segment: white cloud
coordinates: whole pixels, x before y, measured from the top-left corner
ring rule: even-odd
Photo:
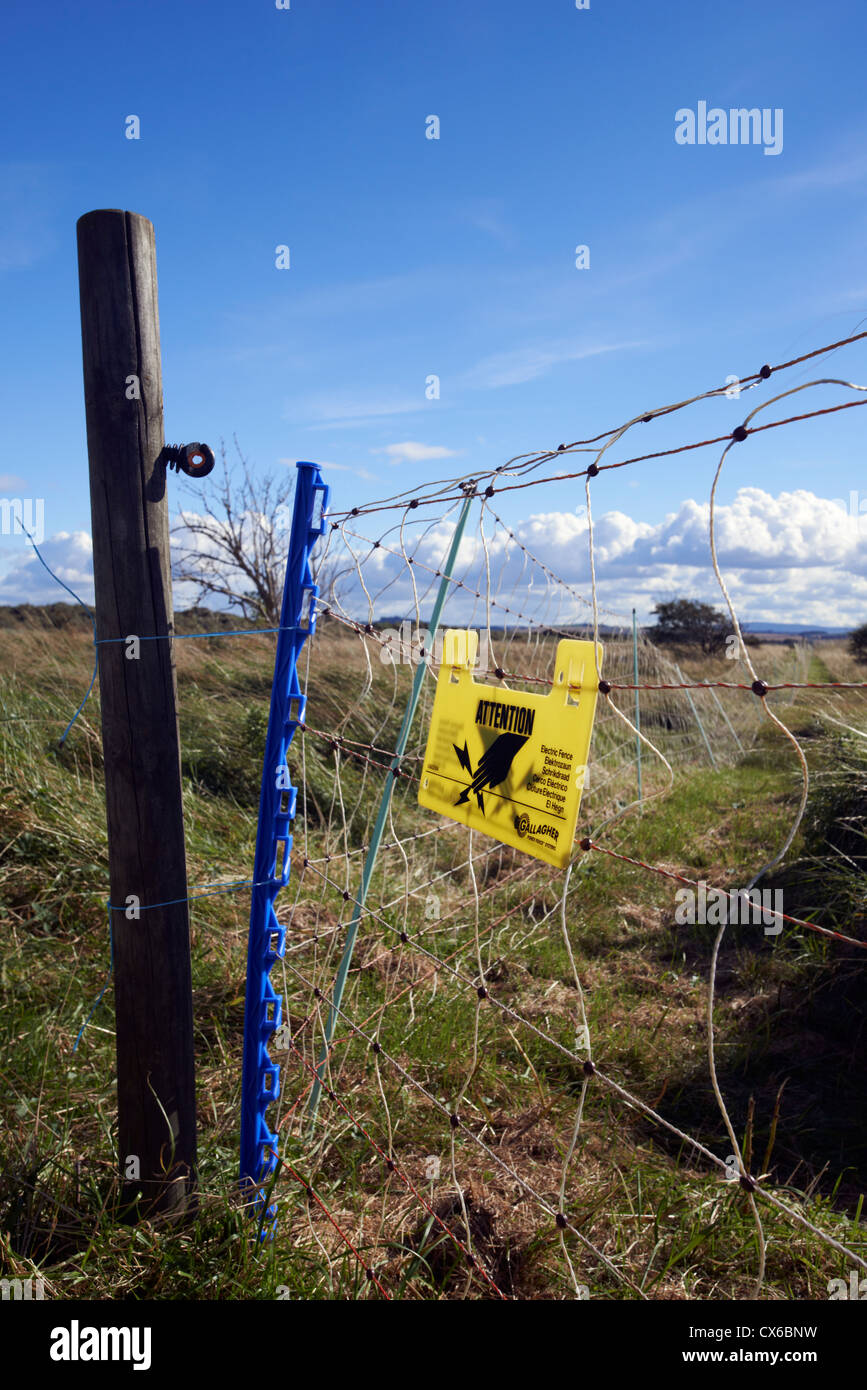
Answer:
[[[867,620],[867,514],[850,514],[842,505],[802,489],[773,495],[758,487],[745,487],[716,509],[717,547],[721,568],[741,621],[774,621],[833,627],[853,625]],[[707,503],[688,498],[655,525],[616,510],[594,515],[594,550],[600,617],[605,623],[613,610],[627,622],[633,605],[645,620],[657,602],[683,595],[725,607],[710,561]],[[515,537],[568,588],[549,578],[487,514],[485,537],[493,598],[492,623],[503,622],[505,606],[545,624],[586,619],[591,592],[588,523],[581,510],[536,512],[511,524]],[[407,523],[404,537],[406,552],[416,560],[411,572],[400,554],[398,537],[385,535],[388,519],[360,516],[348,529],[371,539],[351,541],[372,599],[375,617],[414,612],[413,573],[423,613],[428,613],[439,581],[436,575],[451,542],[456,512],[431,526],[430,519]],[[469,530],[462,542],[454,575],[464,586],[455,585],[445,611],[444,622],[485,624],[486,553],[478,530]],[[23,541],[0,576],[0,603],[71,601]],[[59,532],[40,547],[47,563],[86,602],[92,602],[92,546],[86,532]],[[350,556],[343,585],[344,603],[353,614],[369,611]],[[175,605],[184,607],[193,597],[176,584]],[[337,559],[339,543],[336,532],[330,553]],[[371,543],[381,536],[383,544],[372,551]]]
[[[21,550],[16,552],[0,577],[0,604],[72,602],[70,595],[55,581],[40,562],[30,545],[25,540]],[[79,597],[88,605],[93,601],[92,543],[90,535],[82,531],[70,532],[59,532],[43,542],[39,548],[46,564]]]
[[[349,473],[357,476],[366,481],[376,481],[377,475],[363,468],[327,461],[321,461],[317,463],[321,469]],[[290,467],[295,467],[296,459],[282,457],[277,459],[277,463]]]
[[[758,487],[741,488],[730,502],[716,507],[715,532],[720,567],[742,621],[774,621],[840,627],[867,619],[867,515],[853,517],[833,501],[803,490],[771,495]],[[710,561],[708,504],[685,498],[677,510],[655,524],[638,521],[620,510],[594,515],[594,552],[599,609],[615,610],[625,618],[634,606],[645,619],[657,602],[683,595],[726,607]],[[512,524],[513,535],[569,589],[550,579],[501,528],[485,524],[492,594],[498,600],[491,621],[503,621],[503,608],[518,609],[541,623],[585,617],[591,590],[588,523],[580,510],[539,512]],[[478,531],[463,537],[455,572],[465,587],[456,586],[447,606],[446,621],[484,620],[483,603],[474,596],[486,592],[485,554]],[[439,569],[451,538],[453,521],[441,522],[414,543],[406,536],[407,554],[414,554],[416,583],[431,592],[435,581],[430,572]],[[391,556],[376,575],[388,614],[413,608],[412,590],[403,558]]]
[[[740,488],[731,504],[716,507],[715,524],[716,547],[722,562],[732,567],[753,569],[847,565],[851,567],[857,562],[858,521],[833,502],[805,490],[784,492],[775,497],[756,487]],[[701,566],[709,562],[709,505],[689,500],[633,546],[629,557],[640,565],[666,560]]]
[[[470,225],[492,237],[505,247],[512,247],[515,239],[505,217],[505,200],[499,199],[478,197],[467,200],[458,210],[459,217]]]
[[[463,374],[461,383],[467,386],[488,389],[525,383],[543,375],[559,364],[643,346],[641,341],[580,347],[564,342],[537,347],[524,347],[493,354],[481,360]]]
[[[442,446],[434,446],[411,440],[398,443],[393,443],[380,450],[371,450],[371,452],[383,452],[388,456],[392,466],[405,462],[418,462],[455,456],[455,451]]]
[[[423,410],[426,405],[421,382],[418,397],[397,397],[377,398],[373,393],[342,396],[332,393],[307,396],[302,406],[293,405],[285,414],[296,421],[305,417],[311,422],[305,427],[309,429],[334,428],[347,428],[373,420],[400,414],[407,414]]]
[[[819,163],[797,172],[780,177],[771,185],[781,194],[813,193],[817,189],[838,188],[850,185],[863,186],[865,175],[867,171],[867,159],[862,152],[858,151],[851,155],[842,157],[833,162],[825,158]]]

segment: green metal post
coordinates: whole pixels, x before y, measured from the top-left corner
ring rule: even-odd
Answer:
[[[636,732],[638,801],[641,802],[642,798],[641,744],[640,731],[640,705],[638,685],[638,657],[636,611],[633,607],[632,613],[633,625],[633,646],[634,668],[635,700],[635,720]]]
[[[710,692],[739,749],[742,754],[744,750],[739,737],[732,724],[715,690],[711,687]]]
[[[362,912],[386,822],[395,782],[394,770],[399,767],[408,739],[426,672],[426,663],[422,660],[417,667],[408,704],[405,712],[389,774],[386,779],[378,814],[363,868],[360,889],[356,899],[343,954],[338,971],[322,1049],[317,1066],[317,1075],[308,1104],[308,1112],[315,1123],[321,1091],[325,1066],[341,1004]],[[462,507],[446,562],[428,628],[433,645],[474,493],[468,493]]]
[[[705,744],[711,763],[716,770],[717,764],[712,749],[691,694],[689,689],[685,687],[685,693]],[[679,679],[686,685],[685,679],[678,665],[674,666],[678,673]]]

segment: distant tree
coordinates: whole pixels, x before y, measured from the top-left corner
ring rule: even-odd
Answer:
[[[220,445],[220,466],[208,477],[182,489],[193,502],[189,510],[181,510],[171,534],[177,538],[172,548],[173,575],[176,581],[195,584],[198,604],[208,597],[241,612],[246,623],[275,627],[279,625],[292,518],[293,470],[287,469],[285,475],[254,475],[235,437],[234,442],[241,468],[229,466],[223,441]],[[319,585],[321,605],[335,601],[335,583],[347,570],[346,558],[333,546],[316,546],[311,559],[314,582]]]
[[[656,644],[675,645],[699,645],[704,653],[710,654],[722,649],[725,644],[729,624],[725,617],[710,605],[682,598],[655,605],[653,612],[657,620],[657,627],[648,629],[648,635]]]
[[[184,492],[194,500],[190,510],[181,511],[171,533],[179,539],[173,550],[174,579],[189,582],[197,587],[197,602],[213,597],[241,611],[247,622],[278,626],[291,522],[292,473],[287,469],[284,477],[255,477],[235,438],[241,469],[230,469],[223,442],[220,447],[221,468]]]
[[[858,662],[863,663],[867,662],[867,622],[858,627],[851,633],[849,643],[849,653],[854,656]]]

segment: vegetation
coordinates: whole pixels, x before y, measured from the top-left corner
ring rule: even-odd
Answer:
[[[664,645],[681,646],[698,645],[705,654],[713,654],[724,647],[730,621],[709,604],[682,598],[656,604],[653,610],[658,625],[649,634],[656,643]]]
[[[197,898],[191,905],[201,1170],[200,1210],[187,1227],[119,1222],[114,1171],[113,997],[110,985],[74,1051],[77,1034],[106,982],[109,957],[105,909],[107,870],[97,691],[59,752],[56,740],[89,681],[93,650],[85,629],[0,629],[0,1020],[3,1081],[0,1138],[0,1264],[5,1277],[42,1276],[48,1297],[169,1299],[367,1298],[380,1296],[317,1203],[325,1205],[392,1297],[427,1300],[494,1296],[461,1258],[442,1227],[468,1239],[502,1291],[522,1298],[567,1299],[575,1295],[554,1223],[499,1164],[505,1162],[555,1209],[583,1079],[580,1067],[538,1033],[573,1047],[577,994],[558,919],[564,878],[476,836],[474,870],[467,865],[466,831],[445,829],[381,857],[344,1006],[433,1098],[459,1105],[467,1130],[453,1133],[432,1101],[345,1027],[317,1134],[300,1123],[317,1043],[311,981],[327,988],[343,937],[345,883],[352,890],[379,796],[381,772],[311,730],[389,749],[398,729],[409,678],[324,621],[311,652],[307,735],[293,750],[292,777],[301,783],[291,888],[278,900],[292,948],[280,983],[294,1043],[282,1058],[280,1225],[274,1242],[260,1247],[237,1200],[236,1175],[248,899],[241,890]],[[721,947],[715,1020],[719,1080],[752,1170],[820,1227],[864,1255],[862,1205],[867,1175],[867,1104],[862,1077],[864,953],[793,927],[776,937],[732,925]],[[675,924],[673,881],[616,858],[592,853],[576,861],[565,910],[598,1066],[724,1158],[729,1143],[708,1084],[705,1014],[711,930]],[[756,1269],[755,1228],[742,1193],[672,1136],[591,1082],[565,1193],[570,1220],[631,1280],[624,1285],[566,1232],[568,1255],[592,1298],[750,1298]],[[599,840],[630,857],[724,887],[743,885],[783,842],[798,800],[798,762],[748,690],[725,704],[744,751],[718,722],[712,741],[732,754],[713,768],[694,735],[675,723],[683,701],[670,693],[648,701],[649,732],[676,768],[673,790],[611,824]],[[180,642],[177,653],[190,885],[250,877],[273,656],[270,637]],[[816,789],[805,828],[780,874],[787,911],[863,937],[864,818],[867,777],[863,738],[819,719],[809,697],[781,691],[769,698],[804,746]],[[828,1280],[846,1274],[846,1260],[809,1232],[763,1205],[768,1258],[765,1298],[826,1298]],[[634,796],[633,739],[599,713],[593,757],[616,776],[591,780],[581,819],[593,831]],[[447,955],[462,976],[476,974],[475,902],[489,990],[540,1032],[517,1026],[435,964]],[[431,831],[410,784],[396,798],[389,838]],[[810,679],[853,679],[854,659],[839,642],[808,659]],[[792,653],[762,646],[754,657],[763,675],[792,673]],[[832,706],[836,721],[864,730],[860,698],[843,693]],[[385,1166],[365,1134],[394,1158],[440,1221]],[[731,663],[707,653],[693,674],[730,679]],[[666,788],[646,750],[645,794]],[[401,930],[431,952],[400,944]]]
[[[850,636],[849,645],[849,652],[861,663],[867,662],[867,622],[856,628]]]
[[[177,538],[173,568],[175,579],[196,585],[199,603],[207,597],[240,609],[246,624],[279,625],[283,584],[289,540],[290,503],[295,479],[288,468],[283,475],[255,476],[235,439],[240,468],[228,464],[225,446],[221,441],[219,470],[186,489],[193,506],[180,514],[180,522],[172,529]]]

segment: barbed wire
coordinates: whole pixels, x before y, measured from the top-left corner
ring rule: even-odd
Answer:
[[[552,1224],[575,1297],[582,1293],[565,1238],[567,1233],[615,1279],[639,1298],[647,1297],[643,1288],[582,1229],[582,1222],[568,1215],[569,1178],[581,1135],[586,1100],[595,1081],[623,1104],[645,1116],[730,1177],[731,1165],[597,1065],[592,1056],[587,997],[581,980],[567,912],[588,871],[587,852],[595,851],[648,873],[698,889],[703,886],[729,900],[743,893],[749,894],[759,879],[786,856],[802,823],[810,790],[808,763],[797,737],[769,705],[769,697],[781,691],[810,691],[825,696],[867,691],[867,682],[764,679],[758,673],[743,639],[741,626],[718,560],[715,537],[715,494],[724,461],[733,445],[761,432],[865,404],[863,400],[845,402],[757,425],[751,423],[760,412],[787,396],[819,386],[838,386],[864,393],[867,388],[839,378],[820,378],[784,391],[757,406],[733,432],[609,463],[600,460],[633,426],[683,410],[687,405],[729,393],[725,386],[631,418],[617,429],[550,450],[516,456],[498,469],[476,476],[430,483],[415,496],[407,492],[371,505],[333,514],[324,554],[337,535],[351,561],[346,569],[368,609],[368,621],[362,621],[348,609],[353,599],[332,597],[317,610],[357,640],[362,657],[362,689],[355,700],[335,698],[335,727],[330,730],[305,719],[298,723],[302,784],[303,847],[293,850],[296,879],[295,901],[288,914],[287,931],[309,898],[304,895],[308,874],[321,885],[314,895],[315,929],[293,939],[282,958],[285,998],[290,998],[290,975],[312,1001],[302,1021],[293,1028],[287,1050],[311,1080],[286,1108],[280,1091],[277,1130],[300,1120],[300,1105],[322,1073],[322,1063],[314,1064],[302,1049],[326,1042],[325,1067],[328,1097],[387,1170],[386,1186],[393,1176],[462,1256],[470,1279],[480,1280],[500,1298],[508,1298],[475,1247],[464,1181],[457,1168],[457,1139],[464,1139],[484,1154]],[[592,631],[600,703],[594,764],[617,760],[597,786],[597,793],[631,770],[636,760],[625,756],[623,740],[628,738],[651,753],[653,769],[666,769],[666,783],[625,804],[608,796],[599,802],[602,824],[580,840],[552,907],[548,903],[552,890],[550,873],[542,863],[510,863],[504,873],[502,845],[475,850],[472,832],[448,822],[418,830],[409,796],[420,777],[410,769],[423,761],[423,752],[412,748],[396,756],[389,746],[391,724],[401,711],[406,694],[397,669],[407,658],[412,666],[424,662],[428,676],[421,688],[421,723],[427,724],[434,682],[443,665],[434,641],[428,651],[423,643],[378,630],[375,616],[398,590],[399,579],[412,593],[407,602],[420,635],[423,604],[434,583],[446,584],[451,594],[482,606],[487,647],[492,664],[480,673],[497,682],[551,687],[551,645],[575,627],[571,604],[587,608],[586,628]],[[617,630],[626,644],[626,619],[600,605],[590,484],[602,471],[722,443],[723,447],[710,492],[709,541],[711,560],[751,681],[618,678]],[[683,730],[673,727],[651,739],[611,698],[618,691],[661,695],[680,692],[743,692],[758,697],[758,705],[743,706],[770,720],[794,751],[802,784],[798,804],[780,849],[756,874],[746,889],[719,889],[623,850],[622,838],[628,838],[628,819],[635,811],[646,812],[651,801],[669,794],[675,782],[674,749],[680,746],[680,756],[693,756],[702,746],[688,740],[676,744]],[[528,1058],[510,1024],[569,1062],[580,1076],[580,1090],[567,1141],[563,1142],[556,1200],[508,1161],[484,1138],[489,1122],[471,1095],[471,1086],[484,1058],[483,1020],[499,1019],[521,1055]],[[524,929],[528,910],[532,921],[523,939],[531,938],[558,913],[576,1007],[573,1027],[582,1045],[571,1047],[498,993],[495,980],[497,963],[490,956],[504,933],[514,939]],[[491,499],[503,493],[584,477],[590,581],[589,599],[535,554],[491,506]],[[455,989],[454,998],[472,1003],[472,1025],[467,1051],[446,1104],[413,1071],[413,1059],[382,1045],[385,1022],[398,1018],[396,1004],[410,1008],[410,1020],[401,1035],[406,1046],[415,1026],[415,998],[420,988],[429,991],[432,1003],[441,979]],[[418,1095],[448,1122],[450,1170],[464,1235],[458,1235],[410,1176],[407,1164],[396,1158],[395,1122],[387,1089],[393,1080],[399,1095],[407,1090]],[[757,1205],[763,1203],[866,1270],[866,1260],[763,1185],[766,1176],[751,1175],[736,1134],[716,1072],[714,1012],[717,964],[727,915],[719,926],[710,956],[707,992],[707,1049],[711,1086],[736,1165],[739,1189],[745,1194],[755,1224],[758,1255],[755,1292],[759,1296],[766,1274],[766,1237]],[[347,911],[358,909],[364,925],[377,929],[367,956],[353,971],[354,1006],[364,1014],[360,1023],[349,1010],[348,1001],[330,1004],[345,1033],[329,1040],[321,1011],[334,981],[333,954],[348,923],[331,919],[320,931],[320,917],[332,898]],[[451,575],[419,554],[421,547],[440,543],[436,530],[448,516],[448,504],[463,501],[470,493],[478,502],[478,537],[461,574]],[[350,870],[358,857],[366,866],[371,850],[371,789],[390,783],[389,835],[377,848],[391,857],[376,869],[378,885],[373,896],[362,895],[351,885]],[[311,853],[307,750],[308,736],[334,755],[322,819],[322,853]],[[368,1260],[313,1185],[285,1158],[281,1164],[339,1236],[368,1279],[387,1298],[391,1297],[374,1258]],[[364,1104],[376,1110],[376,1120],[362,1114],[339,1090],[353,1042],[362,1042],[373,1061],[377,1091],[365,1091]],[[864,949],[866,942],[846,933],[762,904],[762,917],[848,945]],[[510,597],[518,580],[508,577],[505,564],[494,574],[495,559],[508,560],[513,546],[521,555],[520,581],[529,570],[535,609],[529,614]],[[192,633],[138,634],[142,641],[272,636],[283,628],[268,626]],[[739,389],[752,391],[773,374],[867,337],[863,332],[743,378]],[[256,886],[252,878],[192,885],[187,895],[170,900],[172,904],[235,893]],[[412,917],[441,885],[455,890],[457,901],[420,928]],[[538,476],[545,463],[574,451],[592,452],[595,460],[579,471]],[[666,655],[656,649],[643,635],[641,648],[647,676],[682,674]],[[380,536],[365,536],[348,524],[357,518],[397,510],[401,517]],[[607,675],[603,677],[599,662],[600,614],[617,617]],[[60,740],[62,745],[82,711],[96,680],[99,645],[129,641],[121,635],[98,639],[93,621],[97,663],[87,692]],[[367,644],[380,647],[382,679],[393,678],[390,696],[376,682]],[[381,995],[371,1009],[359,985],[363,978],[378,978],[383,978]],[[363,738],[345,731],[360,709],[365,711],[369,725]],[[307,699],[311,666],[320,645],[308,643],[303,689]],[[75,1049],[106,992],[111,972],[77,1035]],[[507,656],[520,640],[527,670],[514,669]],[[602,830],[619,825],[620,844],[604,844],[597,838]],[[386,555],[400,567],[380,579],[376,568]],[[109,925],[109,944],[113,963],[112,913],[128,909],[106,902]],[[501,629],[491,625],[492,610],[502,611],[511,621]],[[739,750],[744,748],[720,701],[718,707]],[[417,516],[418,509],[436,505],[441,514],[427,521]],[[863,737],[864,732],[820,710],[820,715]],[[344,758],[356,770],[359,780],[342,776]],[[538,924],[532,909],[540,895],[546,901]],[[568,1096],[553,1089],[550,1105],[567,1103]],[[408,984],[400,975],[406,960],[411,960],[412,977]],[[143,913],[170,903],[139,903],[136,910]],[[293,962],[303,953],[311,958],[303,971]],[[28,531],[28,538],[42,564],[53,574]],[[88,608],[62,580],[53,575],[82,607]],[[38,905],[34,902],[15,905],[19,914]],[[10,715],[3,722],[27,722],[27,716]],[[486,515],[494,521],[494,531],[489,535],[485,528]],[[387,1216],[383,1191],[380,1235]],[[544,582],[534,589],[533,572],[542,574]],[[311,1225],[311,1233],[327,1257],[328,1253]],[[713,761],[711,746],[699,721],[702,736]],[[487,877],[499,855],[499,870]],[[382,1141],[373,1136],[375,1129],[386,1134]],[[524,895],[511,903],[513,889]],[[636,637],[631,653],[639,660]],[[481,1115],[478,1127],[468,1114]],[[453,933],[453,942],[445,943],[445,933]],[[495,655],[495,633],[501,656]],[[32,722],[44,722],[43,716],[33,716]],[[482,922],[482,908],[491,916]],[[620,732],[620,744],[610,730]]]

